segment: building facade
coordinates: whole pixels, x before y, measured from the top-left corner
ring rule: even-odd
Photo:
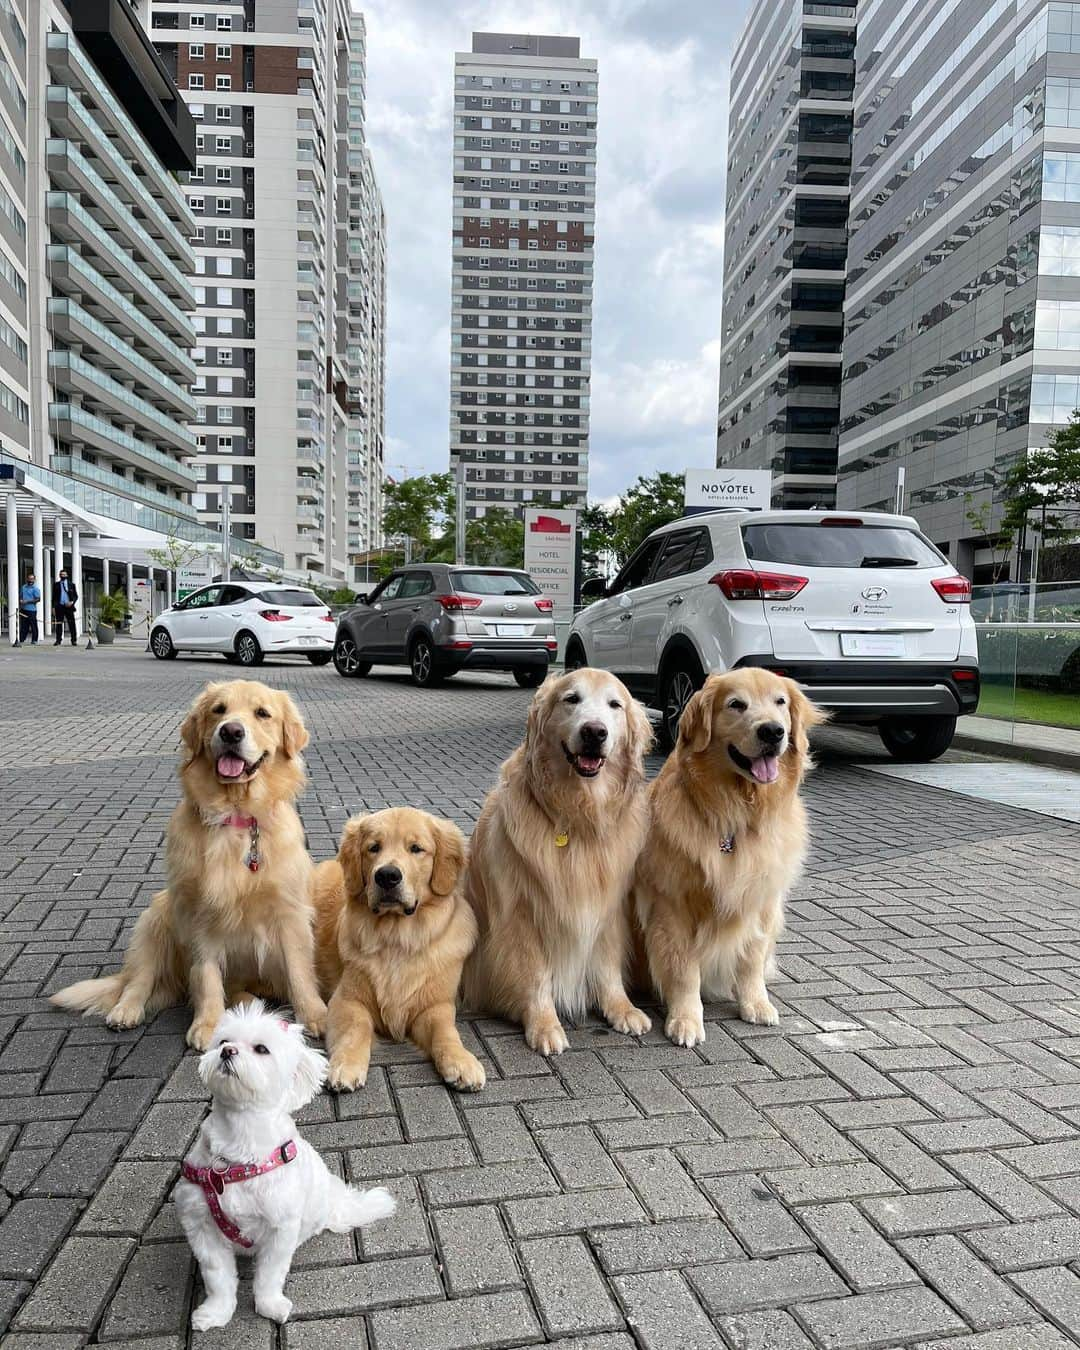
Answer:
[[[526,505],[584,507],[587,494],[592,291],[596,172],[597,62],[581,56],[578,37],[474,32],[471,51],[455,54],[450,462],[465,466],[467,515],[474,519],[492,509],[515,511]]]
[[[824,5],[796,0],[757,0],[736,46],[732,60],[726,199],[724,281],[717,465],[772,469],[775,506],[798,508],[832,504],[835,499],[855,48],[855,2]]]
[[[234,532],[283,553],[287,567],[348,580],[350,554],[368,546],[376,487],[363,484],[364,509],[353,512],[353,475],[370,473],[367,445],[383,441],[367,419],[382,415],[382,399],[367,399],[349,348],[383,343],[382,305],[373,334],[367,301],[353,305],[350,259],[354,190],[373,178],[363,139],[363,28],[345,0],[298,0],[256,5],[253,0],[138,0],[150,10],[151,35],[196,120],[198,164],[186,188],[194,220],[199,436],[197,506],[204,521],[217,523],[227,493]]]

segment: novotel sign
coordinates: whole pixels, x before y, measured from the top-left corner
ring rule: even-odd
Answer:
[[[771,506],[772,475],[769,470],[688,469],[685,474],[684,507],[687,515],[725,508],[730,509],[767,509]]]

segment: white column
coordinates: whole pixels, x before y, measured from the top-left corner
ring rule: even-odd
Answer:
[[[57,515],[54,522],[54,536],[53,573],[54,579],[59,579],[59,574],[64,568],[63,537],[63,529],[61,517]]]
[[[75,622],[77,638],[81,638],[83,631],[83,615],[84,611],[83,580],[81,561],[81,550],[80,533],[78,525],[73,525],[71,529],[71,574],[78,596],[75,606]]]
[[[6,504],[7,588],[9,623],[9,638],[12,645],[18,641],[18,597],[19,593],[18,562],[17,510],[15,494],[13,488],[7,494]]]
[[[126,579],[127,601],[129,609],[133,608],[134,596],[134,565],[129,561],[126,565]]]
[[[173,575],[171,570],[167,568],[165,572],[165,608],[172,608],[172,587]]]
[[[110,566],[108,558],[101,559],[102,573],[102,596],[109,595],[109,574]]]
[[[42,602],[38,603],[37,614],[40,641],[47,635],[43,626],[44,615],[43,610],[44,595],[43,562],[44,553],[43,544],[43,521],[40,507],[34,506],[32,514],[32,533],[33,569],[37,585],[42,594]]]
[[[43,640],[51,634],[52,614],[51,591],[52,578],[51,550],[47,548],[43,550],[43,567],[41,580],[42,600],[42,615],[41,636]]]

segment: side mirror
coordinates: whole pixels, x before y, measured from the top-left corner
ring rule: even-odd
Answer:
[[[369,602],[369,597],[368,593],[357,593],[354,598],[356,604],[367,605]]]
[[[607,597],[607,585],[603,578],[597,577],[590,577],[583,582],[581,589],[581,601],[590,602]]]

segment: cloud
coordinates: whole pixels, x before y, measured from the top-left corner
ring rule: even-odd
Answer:
[[[722,287],[723,216],[729,57],[750,0],[592,0],[587,6],[563,0],[527,0],[512,4],[481,0],[373,0],[363,7],[368,27],[368,134],[388,214],[388,460],[413,472],[443,470],[448,462],[453,73],[454,51],[469,49],[473,30],[578,34],[585,54],[599,61],[598,153],[590,464],[590,496],[602,500],[626,488],[641,472],[713,464]]]

